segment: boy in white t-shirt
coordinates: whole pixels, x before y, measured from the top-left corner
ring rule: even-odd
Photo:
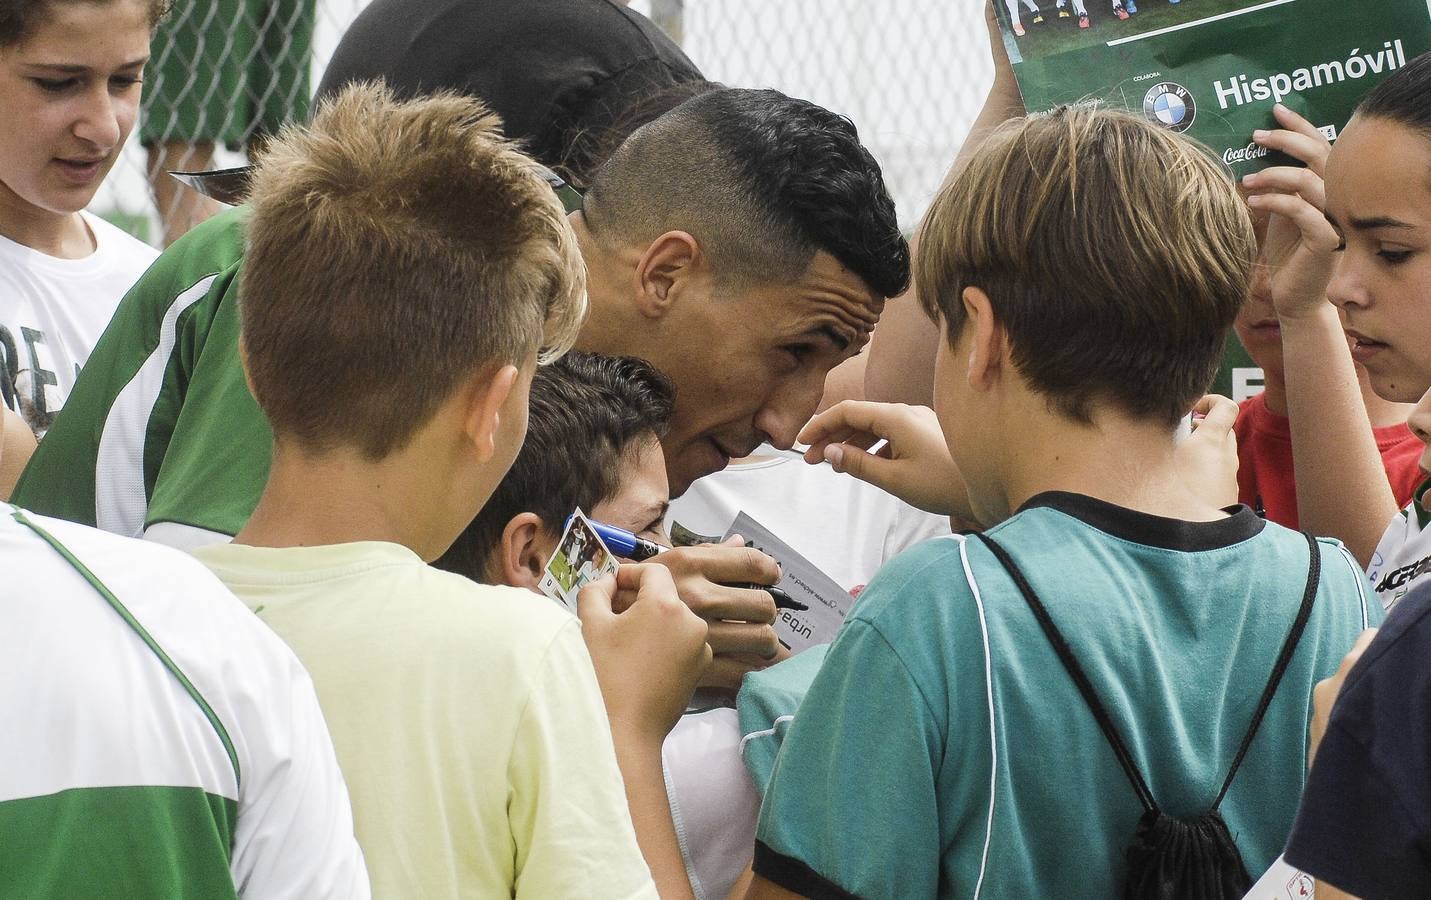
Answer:
[[[66,259],[52,256],[0,236],[0,391],[5,406],[20,413],[37,436],[43,436],[68,395],[80,371],[122,297],[155,258],[157,251],[96,216],[80,213],[94,237],[95,251],[81,259]]]
[[[360,900],[370,895],[364,860],[354,836],[350,803],[312,683],[294,655],[207,571],[178,551],[31,514],[0,502],[0,571],[5,586],[0,611],[0,862],[0,896],[39,899],[101,896]]]
[[[156,256],[158,252],[84,210],[118,156],[135,119],[152,29],[169,4],[160,0],[119,0],[103,3],[66,3],[55,0],[35,0],[9,5],[0,32],[0,119],[6,123],[0,142],[0,403],[20,413],[38,437],[46,432],[122,296]]]

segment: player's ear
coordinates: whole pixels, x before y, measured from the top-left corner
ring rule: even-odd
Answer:
[[[498,564],[494,573],[503,584],[539,592],[539,585],[546,562],[554,548],[554,541],[547,533],[541,519],[535,513],[523,512],[512,518],[504,528],[496,551]]]
[[[671,231],[659,235],[648,245],[635,266],[633,278],[637,309],[647,318],[658,319],[668,314],[674,304],[684,295],[694,290],[702,269],[704,257],[700,245],[691,234],[681,231]]]

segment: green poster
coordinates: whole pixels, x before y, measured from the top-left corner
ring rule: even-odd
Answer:
[[[1144,114],[1151,120],[1205,143],[1239,175],[1281,161],[1250,141],[1253,129],[1276,127],[1270,110],[1278,100],[1301,114],[1334,140],[1360,98],[1382,79],[1431,47],[1431,0],[1023,0],[997,0],[998,10],[1010,56],[1028,110],[1041,110],[1094,97]]]
[[[1229,330],[1226,341],[1223,360],[1211,389],[1212,393],[1220,394],[1239,402],[1262,391],[1264,387],[1262,370],[1249,356],[1234,332]]]

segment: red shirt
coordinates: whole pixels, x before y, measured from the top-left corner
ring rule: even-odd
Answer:
[[[1288,418],[1274,413],[1267,407],[1262,393],[1242,401],[1234,429],[1238,444],[1239,466],[1238,476],[1239,500],[1264,514],[1266,519],[1291,528],[1298,528],[1290,422]],[[1418,465],[1425,447],[1404,424],[1372,429],[1398,507],[1404,507],[1425,478]]]

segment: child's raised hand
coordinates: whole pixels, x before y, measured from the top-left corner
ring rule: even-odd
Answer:
[[[661,741],[684,711],[698,682],[711,663],[711,651],[707,641],[707,624],[680,600],[668,569],[653,564],[621,565],[614,577],[609,574],[583,588],[578,597],[578,612],[612,729],[645,740]]]
[[[1280,320],[1287,320],[1324,313],[1330,308],[1325,294],[1335,266],[1333,254],[1342,241],[1324,216],[1325,190],[1322,174],[1330,146],[1325,136],[1301,116],[1279,104],[1273,111],[1283,129],[1254,132],[1254,139],[1259,145],[1285,152],[1305,163],[1305,167],[1285,166],[1269,168],[1243,177],[1242,186],[1249,194],[1247,201],[1254,213],[1265,216],[1266,227],[1262,237],[1258,264],[1270,267],[1272,301]]]
[[[925,511],[972,520],[973,516],[962,477],[953,460],[934,412],[928,407],[866,401],[844,401],[811,419],[797,439],[810,445],[804,459],[811,464],[828,461],[836,471],[849,474],[878,487]],[[888,442],[874,454],[867,449],[882,439]]]
[[[1185,487],[1190,493],[1221,507],[1233,506],[1238,500],[1237,474],[1239,463],[1234,427],[1239,410],[1238,405],[1228,398],[1210,393],[1203,397],[1194,408],[1192,433],[1178,443],[1176,453],[1179,475]]]

